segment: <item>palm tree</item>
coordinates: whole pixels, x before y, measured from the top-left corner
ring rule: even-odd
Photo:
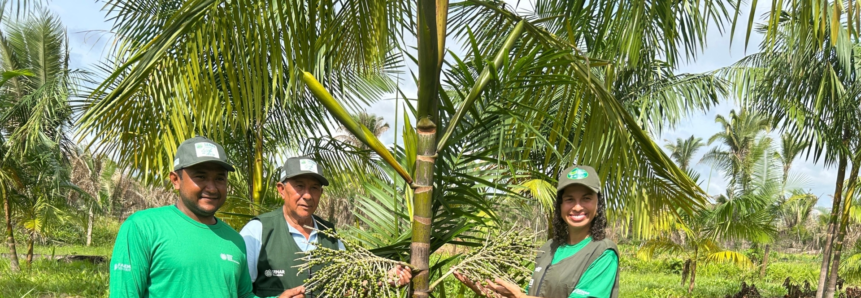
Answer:
[[[701,10],[690,11],[683,3],[605,0],[571,7],[548,0],[537,3],[535,15],[520,16],[501,4],[474,0],[450,5],[447,0],[406,2],[361,2],[291,1],[287,3],[257,0],[195,0],[183,2],[171,0],[110,0],[107,6],[115,12],[121,59],[127,59],[96,91],[82,121],[82,135],[97,135],[97,143],[154,179],[165,176],[175,144],[194,133],[208,134],[217,139],[237,137],[254,146],[252,165],[263,164],[262,132],[267,131],[280,140],[312,135],[329,114],[383,159],[390,171],[403,178],[412,227],[411,240],[398,247],[411,247],[411,263],[420,271],[413,279],[414,297],[428,297],[430,253],[478,223],[485,224],[494,212],[487,209],[485,219],[450,210],[477,210],[513,180],[506,168],[540,178],[553,177],[569,163],[599,164],[601,174],[608,183],[608,197],[616,207],[646,199],[656,211],[675,203],[688,213],[705,201],[699,188],[657,147],[641,126],[644,122],[628,112],[631,106],[614,97],[609,85],[636,83],[637,74],[616,80],[618,74],[650,68],[662,57],[671,70],[680,59],[694,57],[711,20],[721,23],[728,15],[722,1],[705,1]],[[343,105],[354,107],[357,97],[372,100],[389,83],[384,72],[397,62],[390,54],[395,47],[405,49],[399,32],[414,33],[418,43],[416,52],[418,97],[411,106],[415,123],[405,123],[404,148],[389,152],[368,128],[354,121]],[[448,28],[454,35],[470,42],[472,60],[446,61]],[[262,166],[253,166],[248,177],[262,177]],[[624,195],[637,188],[646,191],[635,198]],[[445,64],[468,67],[455,69],[442,70]],[[138,115],[153,115],[141,124]],[[319,113],[321,104],[330,114]],[[571,50],[586,47],[588,53]]]
[[[783,228],[792,229],[799,221],[803,222],[808,217],[810,212],[817,201],[816,196],[808,196],[795,189],[791,191],[796,194],[792,204],[787,207],[783,206],[787,203],[787,185],[789,182],[789,175],[792,163],[801,151],[807,147],[807,143],[795,141],[790,135],[784,134],[781,137],[781,148],[779,152],[771,153],[767,151],[762,158],[757,159],[764,163],[755,167],[763,169],[762,174],[757,178],[766,181],[778,181],[780,188],[778,189],[773,188],[773,182],[765,182],[770,184],[766,188],[773,192],[769,194],[770,206],[769,211],[774,218],[779,218],[783,215],[787,215],[793,218],[787,220],[788,225]],[[780,178],[770,175],[771,157],[770,155],[774,155],[782,165],[782,175]],[[771,249],[771,243],[765,243],[765,247],[760,272],[761,277],[765,276]],[[762,194],[762,187],[760,191]]]
[[[847,36],[857,36],[856,20],[852,21],[855,16],[849,16],[844,24],[842,17],[847,11],[856,11],[858,2],[844,7],[842,1],[795,1],[784,6],[775,6],[767,25],[768,39],[761,46],[761,52],[747,57],[727,70],[729,76],[739,81],[738,86],[746,95],[743,101],[744,106],[767,115],[778,123],[780,129],[800,141],[810,142],[810,157],[815,161],[823,159],[826,166],[837,165],[837,179],[823,255],[817,298],[833,297],[845,227],[840,219],[841,211],[845,214],[848,204],[844,204],[844,182],[858,180],[850,174],[846,180],[847,165],[857,168],[861,161],[852,155],[860,148],[851,140],[857,140],[861,118],[857,72],[858,67],[855,59],[858,49]]]
[[[62,164],[57,162],[56,150],[38,154],[27,155],[28,160],[23,170],[24,175],[20,176],[25,187],[17,190],[16,194],[19,198],[19,204],[21,216],[20,221],[21,226],[27,233],[27,264],[31,264],[33,259],[34,245],[37,237],[49,237],[54,229],[59,226],[71,221],[71,216],[65,207],[65,200],[66,190],[72,190],[84,195],[87,194],[70,183],[68,169]]]
[[[726,149],[715,147],[704,155],[703,161],[711,162],[724,169],[730,185],[728,195],[731,200],[737,192],[746,193],[749,188],[756,162],[770,146],[770,138],[766,137],[760,139],[761,133],[770,128],[770,123],[768,119],[751,112],[745,111],[738,113],[732,110],[728,119],[721,114],[716,117],[715,121],[723,126],[723,130],[710,137],[708,144],[710,145],[718,140]]]
[[[167,0],[109,0],[104,7],[116,18],[115,29],[118,40],[116,63],[108,63],[109,72],[100,86],[93,91],[80,122],[79,136],[94,136],[95,151],[115,156],[122,167],[129,166],[140,172],[147,183],[162,182],[170,170],[176,146],[184,139],[198,135],[204,135],[224,143],[234,143],[250,154],[232,160],[242,171],[248,187],[250,206],[258,213],[270,174],[266,162],[279,151],[277,142],[289,148],[301,143],[307,136],[319,136],[321,130],[328,133],[327,116],[298,80],[300,69],[316,75],[350,105],[370,102],[394,86],[385,74],[398,61],[390,54],[392,46],[389,42],[400,13],[410,8],[377,2],[337,4],[318,1],[277,3],[245,0],[228,5],[222,0],[183,1]],[[177,32],[169,37],[161,32]],[[145,119],[139,119],[140,115],[152,115]]]
[[[369,129],[372,134],[377,138],[387,131],[389,127],[388,123],[385,122],[383,117],[380,117],[373,114],[363,111],[352,115],[352,118],[358,123]],[[370,148],[359,140],[354,134],[350,133],[348,129],[342,125],[338,129],[338,131],[346,133],[345,135],[340,135],[335,138],[338,139],[362,150],[369,150]]]
[[[808,233],[806,223],[812,220],[811,215],[818,200],[815,195],[798,190],[793,190],[788,198],[782,203],[779,217],[782,222],[783,232],[790,233],[794,233],[798,242],[803,242],[802,235]]]
[[[809,147],[809,143],[797,139],[788,133],[781,134],[781,150],[779,153],[780,160],[783,165],[783,178],[782,180],[784,183],[783,187],[785,191],[786,185],[789,181],[789,174],[793,161],[797,158],[800,153]]]
[[[32,173],[27,173],[27,169],[38,171],[57,168],[70,144],[64,130],[70,127],[72,114],[67,100],[74,89],[78,73],[68,69],[68,52],[65,46],[65,34],[58,20],[43,10],[20,20],[7,18],[0,11],[0,17],[3,21],[3,28],[0,32],[0,70],[11,76],[5,76],[0,92],[4,105],[0,115],[0,128],[4,136],[2,144],[3,150],[3,189],[5,196],[6,229],[7,243],[14,255],[15,247],[12,232],[10,193],[28,189],[32,186],[24,183]],[[45,158],[60,158],[43,164],[51,167],[35,167],[23,161],[43,160]],[[13,256],[13,270],[17,268],[17,256]],[[21,202],[32,207],[37,202]],[[6,8],[4,1],[0,7]]]
[[[687,139],[678,138],[675,144],[667,142],[665,146],[670,152],[670,157],[678,164],[680,169],[687,172],[690,168],[690,163],[697,151],[701,148],[705,146],[701,138],[695,138],[693,135]]]
[[[92,242],[93,225],[97,215],[101,213],[108,213],[112,199],[113,177],[117,170],[116,164],[111,161],[104,156],[95,156],[91,153],[79,149],[71,155],[70,182],[78,187],[83,193],[76,191],[70,191],[67,200],[69,205],[77,207],[85,213],[86,224],[82,225],[86,227],[85,242],[86,246],[90,246]]]

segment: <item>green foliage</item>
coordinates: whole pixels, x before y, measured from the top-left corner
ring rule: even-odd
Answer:
[[[818,273],[818,261],[817,255],[772,253],[772,257],[765,277],[760,278],[758,267],[739,267],[729,263],[711,263],[698,265],[696,280],[697,285],[691,294],[687,294],[687,284],[681,287],[679,272],[683,260],[669,255],[662,255],[649,260],[645,260],[634,257],[633,247],[622,245],[619,249],[623,252],[620,261],[621,270],[620,285],[620,297],[640,297],[701,298],[723,297],[729,294],[734,294],[740,290],[742,282],[755,285],[763,297],[781,297],[787,293],[782,283],[790,276],[794,282],[798,283],[806,280],[815,284]],[[858,281],[846,281],[850,284],[857,284]]]

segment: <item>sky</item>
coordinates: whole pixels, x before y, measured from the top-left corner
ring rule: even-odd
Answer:
[[[103,5],[93,0],[52,0],[48,6],[49,10],[60,17],[68,33],[72,68],[88,68],[102,60],[110,49],[113,39],[110,31],[112,23],[106,19],[105,14],[102,10]],[[762,37],[754,32],[746,52],[742,35],[744,28],[738,28],[736,39],[732,44],[728,33],[721,34],[713,27],[707,36],[705,49],[698,55],[697,59],[681,66],[676,73],[703,73],[727,66],[754,52]],[[721,104],[711,109],[706,113],[696,113],[674,128],[665,130],[661,135],[653,139],[661,145],[665,144],[665,140],[673,141],[678,138],[698,137],[706,141],[722,128],[714,121],[716,115],[728,115],[731,110],[740,110],[733,99],[725,99]],[[828,167],[798,158],[792,165],[792,174],[802,178],[805,182],[795,186],[808,190],[820,198],[817,206],[829,208],[836,179],[836,167]],[[403,122],[402,109],[396,109],[394,95],[387,97],[368,107],[367,111],[383,117],[391,128],[380,138],[383,143],[390,144],[394,142],[394,127],[396,116],[400,126]],[[712,195],[724,193],[727,183],[723,174],[709,164],[698,162],[693,168],[701,174],[702,188]],[[415,97],[416,89],[409,76],[408,69],[415,66],[406,66],[400,78],[401,87],[409,97]],[[757,15],[767,11],[771,1],[758,1]],[[715,144],[699,151],[693,161],[698,161]],[[526,7],[527,2],[522,0],[520,8]],[[451,39],[448,44],[457,47]],[[746,9],[741,16],[747,16]],[[517,0],[508,2],[514,5]]]

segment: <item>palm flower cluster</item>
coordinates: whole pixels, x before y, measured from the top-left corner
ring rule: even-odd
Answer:
[[[388,275],[388,271],[399,265],[409,268],[409,264],[377,256],[360,245],[349,240],[340,237],[335,233],[324,231],[317,231],[339,239],[344,243],[345,249],[341,250],[322,247],[306,252],[303,258],[306,262],[298,267],[300,272],[304,272],[315,266],[322,266],[319,270],[313,273],[310,279],[305,280],[304,284],[306,291],[315,293],[315,297],[325,298],[330,297],[366,297],[391,298],[398,297],[399,291],[393,284],[398,277]]]
[[[486,280],[492,281],[498,278],[516,284],[520,284],[530,278],[532,273],[529,265],[534,262],[534,258],[538,250],[534,247],[534,234],[521,231],[510,230],[497,235],[489,235],[482,247],[474,250],[466,255],[459,264],[451,267],[449,271],[433,284],[432,288],[442,281],[448,275],[457,272],[479,285],[487,286]]]

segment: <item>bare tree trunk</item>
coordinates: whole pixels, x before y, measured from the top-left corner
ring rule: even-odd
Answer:
[[[840,224],[838,230],[837,238],[834,244],[833,255],[833,259],[826,290],[824,294],[826,298],[833,298],[835,294],[837,281],[839,273],[839,268],[843,246],[847,228],[849,224],[849,217],[851,209],[852,201],[859,173],[859,168],[861,168],[861,158],[856,157],[853,161],[853,168],[849,176],[849,183],[847,189],[846,196],[843,203],[843,209]]]
[[[766,244],[762,263],[760,275],[761,277],[765,277],[767,267],[768,263],[768,260],[771,248],[770,244]]]
[[[92,202],[91,204],[88,211],[88,222],[87,229],[86,242],[86,246],[91,246],[92,242],[92,236],[94,217]]]
[[[10,268],[12,272],[19,272],[20,270],[19,262],[15,243],[11,220],[11,206],[6,190],[5,185],[0,185],[0,193],[1,191],[3,196],[4,202],[4,207],[6,230],[5,229],[7,247],[9,247],[10,261]]]
[[[820,269],[820,273],[817,290],[816,298],[823,298],[824,293],[826,288],[826,284],[831,258],[832,243],[841,204],[843,185],[845,177],[845,172],[847,164],[847,160],[846,156],[840,156],[839,160],[835,193],[832,204],[832,211],[829,219],[826,240],[823,246],[823,260]]]

